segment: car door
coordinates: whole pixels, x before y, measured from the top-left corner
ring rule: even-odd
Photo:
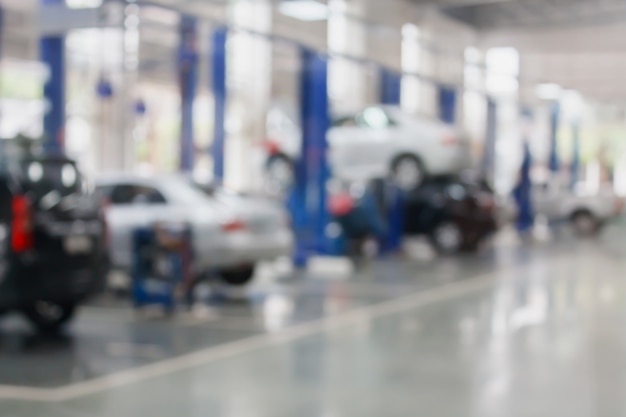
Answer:
[[[446,137],[446,131],[451,138],[454,136],[451,127],[444,124],[437,120],[422,116],[406,118],[401,128],[398,128],[393,136],[390,140],[390,146],[396,150],[396,154],[405,153],[411,154],[416,156],[425,164],[425,168],[439,173],[438,165],[442,164],[445,166],[449,165],[450,156],[450,151],[454,145],[450,143],[446,143],[441,139]]]
[[[140,183],[127,182],[110,186],[109,202],[110,204],[106,211],[106,217],[110,240],[112,261],[115,267],[130,267],[132,258],[132,241],[134,231],[138,228],[149,226],[155,222],[168,220],[172,213],[172,208],[168,203],[163,194],[154,186]]]
[[[333,172],[339,176],[352,179],[367,179],[386,175],[388,170],[389,155],[391,151],[389,139],[394,128],[394,123],[383,109],[376,106],[367,108],[353,117],[338,119],[329,133],[329,144],[331,148]]]
[[[558,184],[554,182],[548,182],[541,184],[534,184],[532,188],[532,203],[537,214],[543,215],[552,220],[559,218],[561,209],[563,196],[559,189]]]

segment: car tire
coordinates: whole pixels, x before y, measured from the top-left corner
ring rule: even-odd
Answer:
[[[24,315],[41,333],[57,333],[73,318],[77,309],[77,304],[72,302],[59,303],[40,300],[22,309]]]
[[[247,266],[241,267],[235,269],[223,270],[219,274],[222,280],[226,283],[233,286],[243,286],[249,283],[252,279],[254,275],[255,269],[254,265]]]
[[[592,213],[588,211],[578,211],[572,215],[570,222],[575,234],[580,237],[589,237],[597,234],[600,228],[600,223]]]
[[[425,171],[421,162],[416,156],[410,155],[402,155],[393,160],[390,176],[392,180],[398,187],[404,191],[412,191],[421,185],[425,177]]]
[[[439,223],[430,234],[429,238],[433,246],[434,246],[438,253],[445,255],[450,255],[459,253],[464,248],[465,241],[463,233],[459,225],[451,220]]]
[[[267,187],[270,192],[277,193],[284,193],[292,186],[295,180],[295,175],[293,163],[290,158],[283,154],[275,154],[268,158],[265,165],[265,171]]]

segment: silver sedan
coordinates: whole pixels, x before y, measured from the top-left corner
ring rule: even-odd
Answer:
[[[217,270],[226,282],[236,285],[242,285],[250,281],[257,263],[276,259],[290,254],[293,241],[286,211],[272,200],[229,193],[220,189],[208,190],[196,184],[186,176],[174,175],[145,177],[125,174],[98,179],[96,183],[98,191],[109,201],[105,210],[110,239],[112,264],[117,270],[129,271],[132,260],[132,234],[136,228],[149,226],[158,222],[185,222],[191,226],[194,260],[194,270],[199,274],[212,269]]]

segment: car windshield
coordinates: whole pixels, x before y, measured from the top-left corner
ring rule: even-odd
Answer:
[[[81,192],[83,188],[83,179],[81,175],[73,162],[69,160],[59,159],[39,159],[35,160],[26,160],[21,165],[21,170],[20,174],[25,184],[37,197],[41,197],[54,190],[65,196],[76,193]]]
[[[172,199],[180,203],[187,204],[201,204],[207,202],[207,194],[197,187],[192,186],[190,182],[182,178],[175,177],[171,178],[168,178],[159,182],[160,189]]]
[[[191,187],[207,196],[212,198],[216,201],[220,203],[225,205],[229,205],[236,204],[243,195],[234,191],[208,183],[201,183],[190,179],[189,183]]]

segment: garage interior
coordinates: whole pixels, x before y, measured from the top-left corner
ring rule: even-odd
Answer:
[[[42,335],[14,311],[0,317],[0,417],[227,416],[231,417],[460,416],[551,416],[586,417],[626,415],[626,287],[621,274],[626,272],[623,210],[626,193],[626,88],[621,81],[626,65],[626,2],[609,0],[0,0],[0,136],[6,144],[20,135],[38,139],[72,159],[89,181],[110,173],[148,177],[179,175],[210,181],[242,195],[270,199],[287,213],[295,234],[293,255],[259,263],[249,284],[233,285],[212,277],[194,289],[201,301],[164,312],[157,305],[138,310],[131,273],[82,305],[74,320],[59,333]],[[509,216],[473,250],[446,254],[432,236],[394,236],[411,212],[396,213],[393,201],[384,219],[385,236],[363,260],[318,249],[338,224],[329,210],[337,155],[337,121],[366,109],[396,107],[415,118],[441,121],[464,137],[475,166],[489,184],[494,204]],[[292,159],[293,194],[268,193],[266,156],[282,138],[298,137],[283,154]],[[44,88],[54,77],[43,52],[44,39],[63,39],[63,95],[51,97]],[[47,118],[61,99],[62,134],[50,133]],[[545,203],[534,199],[534,185],[552,193],[555,182],[564,186]],[[386,183],[402,203],[408,194]],[[248,209],[261,211],[258,199]],[[558,206],[561,218],[550,217]],[[351,146],[357,160],[359,144]],[[578,226],[594,229],[582,234]]]

